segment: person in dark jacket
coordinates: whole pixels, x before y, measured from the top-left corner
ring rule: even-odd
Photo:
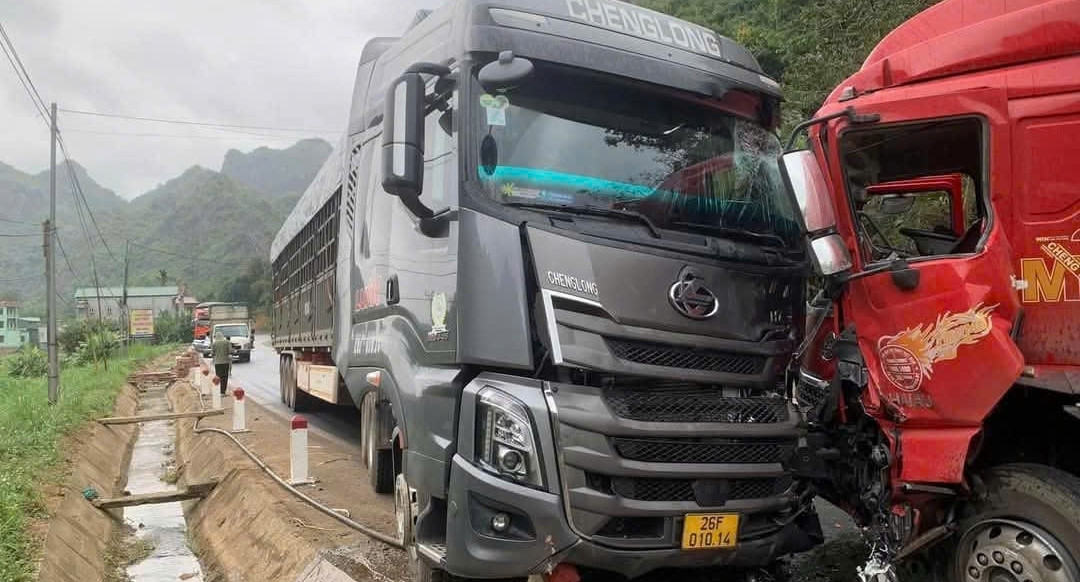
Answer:
[[[224,336],[221,332],[215,332],[211,350],[215,372],[220,381],[220,392],[223,396],[227,394],[227,387],[231,364],[231,343]]]

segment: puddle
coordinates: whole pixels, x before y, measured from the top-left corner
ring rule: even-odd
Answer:
[[[124,507],[124,521],[135,530],[134,535],[152,545],[153,549],[146,558],[126,568],[126,573],[131,582],[203,582],[203,572],[198,560],[188,545],[187,530],[181,502]],[[162,478],[171,462],[175,441],[173,424],[169,421],[154,421],[142,424],[132,454],[126,490],[131,494],[138,494],[176,490],[176,486],[165,482]],[[169,412],[164,390],[152,390],[141,395],[140,414],[148,414]]]

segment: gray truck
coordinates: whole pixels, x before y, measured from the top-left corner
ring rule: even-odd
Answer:
[[[417,580],[518,579],[559,568],[636,577],[660,569],[757,566],[820,543],[821,531],[801,465],[816,453],[791,397],[791,361],[805,314],[805,283],[810,267],[796,202],[778,168],[779,89],[744,47],[699,26],[613,0],[458,0],[417,17],[403,37],[370,40],[360,59],[346,134],[273,241],[272,344],[280,354],[281,400],[299,410],[314,398],[359,407],[364,457],[375,490],[394,494],[399,527]]]

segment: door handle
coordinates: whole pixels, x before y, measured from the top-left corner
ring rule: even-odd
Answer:
[[[386,286],[386,301],[387,305],[397,305],[400,301],[400,294],[398,276],[395,274],[388,278]]]

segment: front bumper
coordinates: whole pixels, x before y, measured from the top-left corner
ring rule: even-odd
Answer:
[[[482,377],[465,390],[459,433],[464,438],[452,463],[448,498],[446,556],[442,567],[454,575],[483,578],[512,577],[543,572],[561,561],[635,577],[662,568],[701,568],[713,566],[760,566],[786,554],[807,550],[821,542],[821,531],[806,488],[792,477],[786,456],[794,454],[800,430],[796,411],[784,402],[779,405],[792,414],[768,423],[736,422],[646,422],[620,417],[624,413],[601,388],[544,383],[540,397],[535,386],[514,386],[503,377],[494,382]],[[529,407],[539,434],[546,488],[538,489],[510,482],[481,469],[472,462],[472,396],[485,385],[512,393]],[[683,550],[680,546],[684,515],[707,512],[740,514],[739,543],[734,549]],[[489,525],[494,513],[507,513],[515,527],[499,535]],[[666,452],[662,463],[655,459],[657,451]]]

